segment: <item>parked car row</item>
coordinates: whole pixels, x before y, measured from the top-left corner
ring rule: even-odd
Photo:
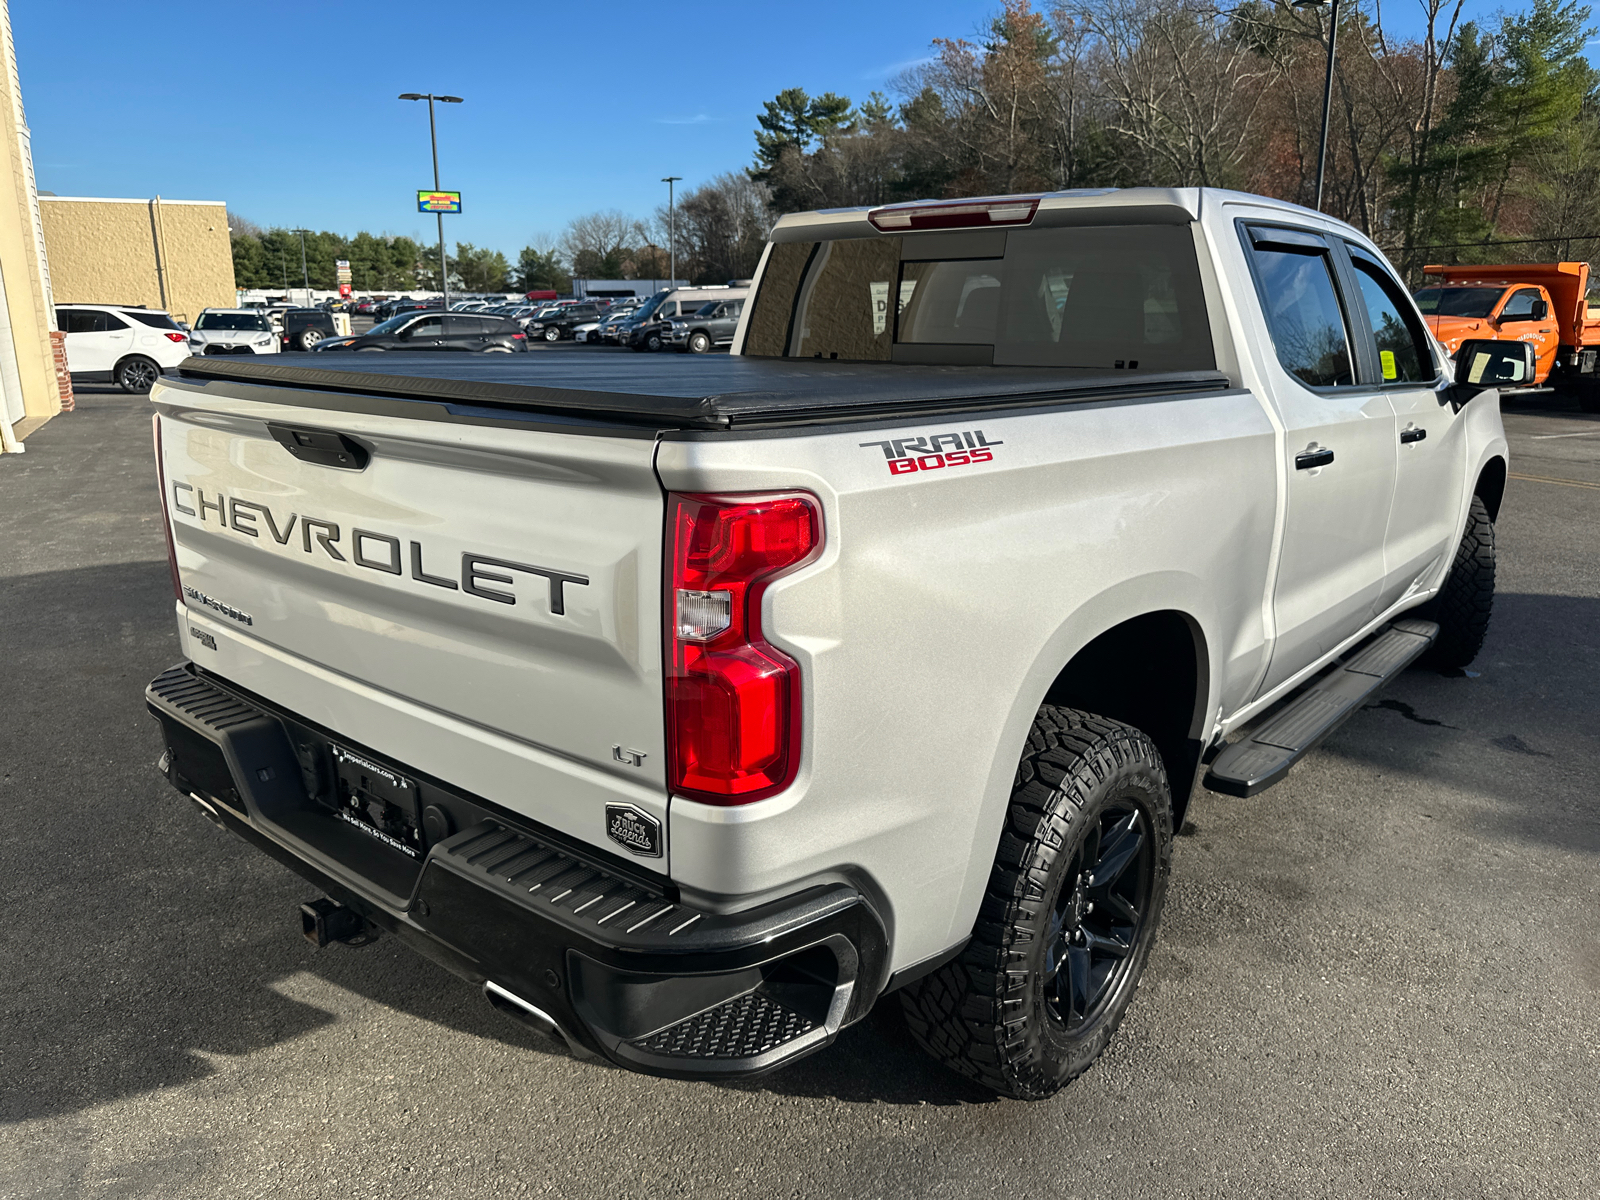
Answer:
[[[64,333],[69,370],[75,382],[114,382],[129,392],[148,392],[158,377],[190,356],[257,355],[297,351],[427,351],[505,353],[525,351],[529,340],[600,342],[649,352],[668,348],[699,354],[731,344],[745,300],[746,288],[726,286],[665,290],[645,299],[552,301],[535,304],[495,304],[479,299],[460,301],[443,311],[440,301],[402,297],[381,302],[360,301],[353,311],[383,317],[365,334],[340,335],[330,307],[299,308],[282,305],[204,309],[188,330],[163,311],[120,305],[58,304],[58,326]]]
[[[609,317],[598,324],[589,339],[642,351],[657,351],[670,348],[696,353],[731,344],[748,291],[746,286],[732,284],[720,286],[668,289],[657,293],[630,313]]]
[[[447,312],[436,309],[419,312],[403,312],[384,321],[362,334],[321,339],[314,348],[319,352],[418,351],[509,353],[525,350],[527,335],[513,318],[486,313]]]

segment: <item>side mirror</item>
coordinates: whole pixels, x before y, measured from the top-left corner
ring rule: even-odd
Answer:
[[[1455,388],[1466,398],[1491,388],[1526,386],[1534,382],[1536,370],[1535,347],[1526,341],[1467,340],[1462,343],[1455,355]]]
[[[1533,302],[1532,306],[1531,319],[1535,321],[1542,321],[1547,319],[1549,309],[1548,304],[1545,300],[1541,299]]]

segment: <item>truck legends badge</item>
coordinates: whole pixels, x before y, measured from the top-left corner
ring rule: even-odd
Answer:
[[[635,855],[654,857],[662,857],[661,824],[657,819],[630,805],[613,805],[606,805],[607,832],[609,837]]]

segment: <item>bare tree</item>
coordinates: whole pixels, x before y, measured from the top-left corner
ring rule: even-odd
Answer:
[[[616,210],[607,210],[578,217],[568,225],[560,240],[559,247],[570,263],[574,275],[583,278],[619,278],[632,260],[636,248],[646,240],[644,228],[638,220]]]
[[[1147,160],[1146,173],[1172,185],[1225,186],[1236,183],[1252,142],[1258,110],[1267,86],[1270,67],[1247,39],[1238,36],[1226,13],[1205,0],[1067,0],[1059,5],[1062,15],[1084,31],[1100,89],[1112,105],[1109,126],[1140,150]]]

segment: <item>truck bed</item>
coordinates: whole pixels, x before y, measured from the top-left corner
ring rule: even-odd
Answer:
[[[387,354],[314,354],[306,365],[270,363],[220,356],[189,358],[178,369],[183,378],[385,396],[482,408],[566,415],[662,429],[720,429],[829,422],[889,415],[903,416],[1226,389],[1230,381],[1220,372],[1116,374],[1084,369],[817,362],[733,356],[557,356],[536,352],[517,356],[395,352]]]

